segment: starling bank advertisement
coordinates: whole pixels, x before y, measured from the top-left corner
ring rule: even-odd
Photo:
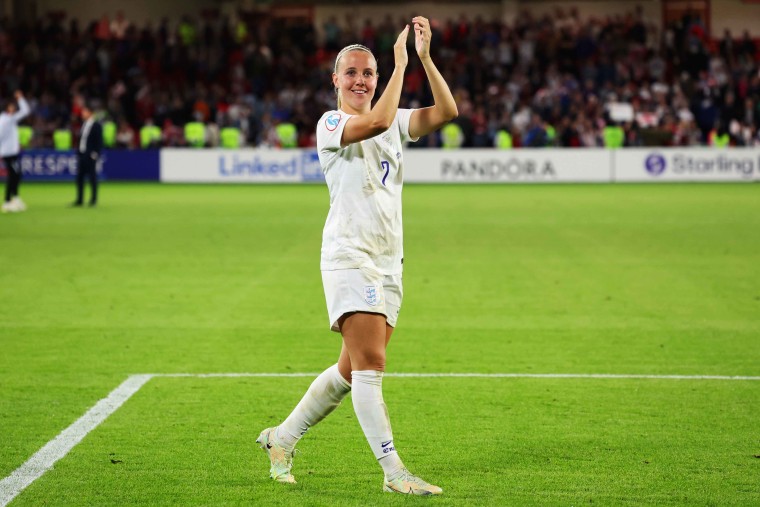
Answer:
[[[686,181],[691,182],[708,181],[760,181],[760,148],[726,148],[654,149],[620,149],[615,152],[614,182],[667,182]]]

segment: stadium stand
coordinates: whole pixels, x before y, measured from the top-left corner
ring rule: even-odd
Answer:
[[[720,39],[710,39],[699,17],[687,13],[661,30],[645,21],[639,12],[583,20],[572,8],[540,16],[522,13],[511,23],[464,18],[434,24],[434,55],[458,100],[463,147],[494,147],[509,136],[509,147],[550,146],[573,147],[603,146],[613,138],[616,146],[760,145],[760,46],[746,33],[737,39],[727,32]],[[219,145],[223,128],[238,129],[241,146],[282,146],[282,125],[295,125],[297,146],[314,146],[314,125],[324,110],[334,107],[335,99],[329,77],[336,51],[345,44],[358,41],[375,50],[381,73],[392,66],[392,45],[400,20],[367,20],[352,32],[333,18],[323,26],[324,40],[318,42],[316,26],[307,21],[259,16],[244,20],[196,19],[187,15],[173,27],[166,18],[157,25],[137,26],[122,16],[110,23],[105,17],[83,26],[54,16],[31,25],[4,20],[0,32],[0,88],[3,98],[22,88],[30,99],[34,112],[25,123],[32,127],[31,147],[53,147],[61,129],[78,132],[77,104],[84,97],[101,99],[107,106],[104,113],[116,127],[115,147],[190,146],[184,135],[187,123],[194,124],[195,144]],[[420,65],[412,57],[406,76],[401,106],[416,107],[430,103]],[[145,142],[145,125],[161,128],[161,141]],[[423,140],[418,146],[442,146],[440,135]],[[204,135],[197,134],[198,123],[206,127]]]

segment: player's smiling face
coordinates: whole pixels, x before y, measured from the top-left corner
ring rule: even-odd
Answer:
[[[377,64],[373,56],[364,50],[350,51],[343,55],[338,63],[338,72],[333,74],[333,84],[339,91],[341,102],[341,108],[350,113],[360,114],[369,112],[371,108],[371,102],[377,86]]]

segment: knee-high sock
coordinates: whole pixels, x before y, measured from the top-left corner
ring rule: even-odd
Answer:
[[[362,370],[360,371],[352,371],[352,398],[355,412],[364,433],[375,456],[378,460],[385,473],[389,477],[399,470],[403,465],[394,446],[392,431],[388,411],[383,399],[382,388],[383,371]]]
[[[343,378],[335,364],[324,371],[314,380],[301,400],[292,412],[278,428],[276,437],[285,447],[292,448],[308,429],[322,420],[340,405],[341,401],[351,389],[351,384]]]

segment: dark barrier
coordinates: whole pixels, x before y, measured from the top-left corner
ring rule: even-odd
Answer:
[[[123,180],[158,181],[160,172],[159,168],[160,150],[105,150],[98,164],[98,171],[103,180]],[[29,150],[21,153],[19,159],[24,179],[28,181],[69,181],[74,179],[78,164],[78,157],[75,151],[40,150]]]
[[[155,149],[153,150],[112,150],[106,151],[106,155],[103,170],[107,178],[111,180],[124,180],[157,181],[160,179],[160,150]]]

